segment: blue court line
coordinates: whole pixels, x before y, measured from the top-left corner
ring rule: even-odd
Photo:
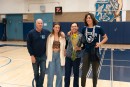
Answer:
[[[11,44],[1,44],[0,47],[7,46],[15,46],[18,47],[16,46],[21,47],[27,47],[27,45],[23,45]]]
[[[5,64],[1,66],[0,67],[1,68],[9,64],[10,62],[11,64],[11,58],[6,57],[2,56],[0,56],[0,59],[2,57],[3,58],[7,58],[9,61]]]
[[[32,87],[36,87],[34,85],[34,81],[35,81],[33,77],[32,83]]]

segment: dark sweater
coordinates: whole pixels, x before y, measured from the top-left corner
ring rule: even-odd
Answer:
[[[50,33],[48,30],[42,29],[42,31],[40,32],[36,31],[36,29],[31,30],[28,34],[27,39],[27,48],[30,55],[34,55],[36,57],[40,57],[44,55],[46,51],[46,44],[47,38]]]

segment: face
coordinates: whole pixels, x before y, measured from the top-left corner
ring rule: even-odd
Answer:
[[[54,33],[58,33],[60,30],[60,25],[56,24],[58,25],[56,25],[53,27]]]
[[[38,31],[42,30],[43,25],[43,21],[40,19],[39,18],[36,22],[36,26],[37,30],[40,30]]]
[[[90,15],[88,15],[86,19],[87,24],[89,25],[93,25],[93,21]]]
[[[75,23],[74,22],[71,26],[71,31],[72,33],[76,33],[78,30],[78,25]]]

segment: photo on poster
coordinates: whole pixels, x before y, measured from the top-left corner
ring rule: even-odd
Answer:
[[[95,5],[96,11],[95,18],[96,16],[96,18],[99,22],[103,21],[106,22],[104,21],[111,22],[118,22],[122,21],[122,12],[123,4],[122,0],[97,0]]]

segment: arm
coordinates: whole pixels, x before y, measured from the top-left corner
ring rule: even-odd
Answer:
[[[66,51],[68,44],[68,38],[67,37],[69,36],[66,36],[65,39],[65,50],[64,54],[66,57]]]
[[[50,34],[47,38],[46,47],[46,54],[47,58],[46,63],[46,68],[48,68],[49,62],[48,58],[49,50],[49,40]]]
[[[122,0],[118,0],[119,7],[118,8],[118,9],[115,14],[117,16],[119,16],[119,14],[121,10],[123,5]]]
[[[67,49],[68,44],[68,40],[66,38],[66,42],[65,49]]]
[[[32,47],[32,34],[30,32],[27,37],[27,48],[30,55],[30,56],[33,55],[34,55]]]
[[[66,44],[68,44],[68,42],[66,42],[66,38],[64,38],[64,43],[63,41],[64,45],[64,56],[66,56],[66,47],[67,49]]]
[[[47,37],[46,48],[46,56],[48,56],[49,50],[49,43],[50,43],[49,39],[50,35]]]
[[[107,42],[108,38],[106,34],[103,36],[103,40],[101,42],[97,43],[96,44],[96,48],[100,47],[101,45]]]
[[[82,40],[82,34],[80,32],[78,42],[77,43],[76,50],[81,50],[82,48],[83,43]]]
[[[67,34],[69,36],[73,34],[70,30]]]
[[[65,36],[64,32],[61,32],[61,37],[65,38]]]
[[[35,63],[36,62],[34,54],[32,47],[32,36],[30,32],[27,37],[27,47],[29,54],[30,54],[32,63]]]

